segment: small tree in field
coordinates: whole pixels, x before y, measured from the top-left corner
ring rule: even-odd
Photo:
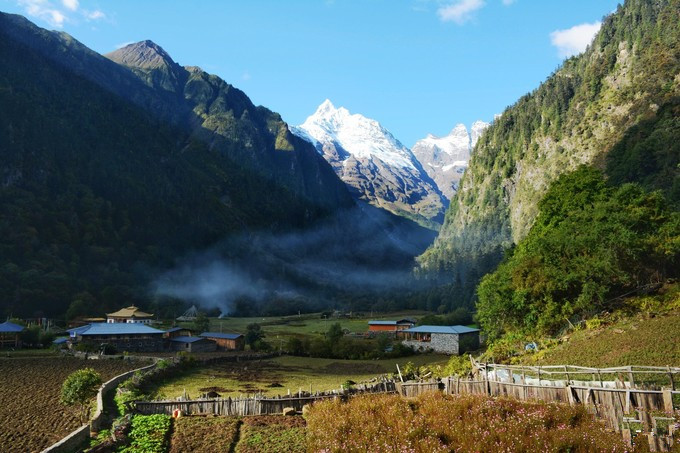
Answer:
[[[98,388],[102,382],[100,374],[92,368],[85,368],[76,371],[68,376],[62,385],[61,398],[61,402],[68,406],[72,406],[76,405],[80,407],[80,422],[83,423],[89,416],[89,402],[97,393]]]

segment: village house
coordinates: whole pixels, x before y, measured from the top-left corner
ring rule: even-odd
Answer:
[[[148,324],[152,321],[153,315],[142,311],[136,306],[132,305],[116,312],[107,314],[107,318],[106,323],[133,323]]]
[[[368,322],[369,328],[369,333],[391,333],[395,334],[396,332],[411,328],[416,325],[416,321],[408,318],[397,320],[372,320]]]
[[[179,337],[192,337],[194,333],[194,330],[184,327],[173,327],[166,330],[163,337],[171,339]]]
[[[424,325],[400,331],[398,335],[404,345],[412,347],[416,350],[429,350],[441,353],[458,355],[468,351],[472,351],[478,349],[480,344],[480,330],[459,325],[453,326],[440,326]]]
[[[0,324],[0,347],[8,347],[17,348],[21,347],[21,340],[20,336],[22,331],[26,329],[23,326],[7,321]]]
[[[106,344],[113,346],[119,351],[140,352],[159,352],[164,350],[165,342],[163,336],[165,332],[140,323],[115,322],[113,323],[108,322],[106,323],[95,323],[72,329],[68,331],[70,335],[72,342],[80,342],[93,344],[98,346]]]
[[[230,333],[206,332],[200,334],[200,337],[206,338],[215,342],[218,350],[243,350],[245,346],[245,340],[244,336],[240,334]]]
[[[217,348],[217,343],[214,341],[206,338],[190,336],[180,336],[169,339],[171,351],[201,352],[214,352]]]

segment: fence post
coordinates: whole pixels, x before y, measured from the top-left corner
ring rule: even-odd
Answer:
[[[667,364],[667,368],[670,380],[671,386],[671,390],[675,391],[675,387],[673,375],[671,368]]]
[[[570,406],[574,406],[575,404],[573,392],[571,387],[568,382],[567,385],[565,388],[567,395],[568,401]]]
[[[632,366],[628,366],[628,371],[630,384],[630,388],[635,388],[634,375],[632,371]]]
[[[672,390],[663,390],[663,398],[664,408],[665,412],[673,414],[674,409],[673,405]]]

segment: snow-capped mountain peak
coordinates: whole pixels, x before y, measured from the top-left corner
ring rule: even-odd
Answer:
[[[339,145],[351,155],[357,158],[378,159],[387,164],[406,168],[417,169],[416,159],[411,152],[377,121],[367,118],[360,114],[352,114],[344,107],[336,108],[328,98],[317,109],[314,114],[307,118],[302,125],[292,128],[293,133],[311,140],[315,145],[319,143],[331,143]]]
[[[482,133],[490,124],[477,120],[472,126],[469,134],[467,127],[463,124],[456,124],[447,136],[439,137],[429,134],[425,138],[420,140],[413,146],[412,151],[430,177],[436,182],[439,188],[446,197],[451,199],[457,190],[458,184],[467,166],[471,152]]]
[[[471,149],[474,149],[475,145],[482,134],[491,124],[483,121],[477,121],[472,124],[470,136],[471,144]]]
[[[418,219],[423,224],[432,226],[432,221],[441,222],[445,206],[445,200],[435,184],[424,171],[413,153],[398,140],[385,128],[379,122],[359,114],[353,114],[343,107],[336,108],[328,98],[299,126],[290,128],[293,133],[311,142],[317,150],[331,165],[339,176],[349,187],[355,197],[396,214]]]

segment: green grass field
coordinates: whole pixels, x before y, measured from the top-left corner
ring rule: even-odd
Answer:
[[[409,361],[419,366],[424,364],[445,365],[449,356],[434,354],[424,354],[404,358],[384,360],[343,360],[285,356],[259,361],[221,363],[190,369],[160,383],[153,390],[164,397],[171,399],[181,396],[186,391],[190,397],[197,397],[208,391],[215,391],[224,396],[235,396],[258,393],[269,395],[285,395],[289,390],[293,393],[301,389],[307,391],[320,391],[337,389],[348,380],[359,382],[369,380],[379,375],[395,373],[397,362],[401,367]]]
[[[346,329],[353,333],[364,333],[368,331],[368,320],[395,320],[406,317],[417,318],[429,313],[422,311],[403,311],[391,313],[381,313],[374,316],[369,313],[364,316],[356,318],[322,318],[320,313],[296,315],[280,317],[259,317],[241,318],[231,317],[210,319],[210,330],[220,332],[226,332],[245,333],[248,325],[254,323],[260,324],[266,335],[266,340],[276,345],[277,339],[285,339],[291,336],[296,336],[300,337],[318,335],[326,333],[332,324],[339,323],[343,329]],[[179,323],[188,327],[192,327],[192,323]]]
[[[640,315],[620,321],[611,325],[594,329],[579,330],[570,335],[567,340],[553,348],[535,355],[526,356],[526,363],[546,365],[551,364],[564,364],[595,367],[610,367],[632,365],[663,366],[680,366],[680,310],[651,318]]]

